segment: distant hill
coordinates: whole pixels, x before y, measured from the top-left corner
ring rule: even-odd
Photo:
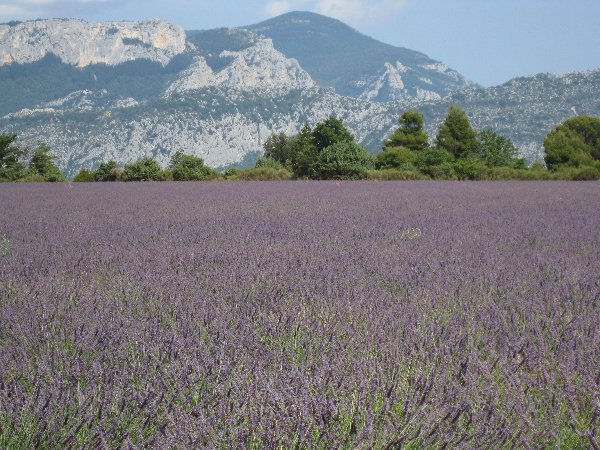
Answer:
[[[410,97],[427,100],[443,97],[452,91],[462,88],[476,85],[442,63],[431,59],[422,53],[380,42],[359,32],[338,20],[310,12],[290,12],[254,25],[240,27],[266,36],[272,39],[275,47],[288,57],[295,58],[320,86],[331,89],[338,94],[367,100],[380,101],[398,100],[403,97]]]

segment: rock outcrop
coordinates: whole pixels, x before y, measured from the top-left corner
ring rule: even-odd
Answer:
[[[0,25],[0,65],[15,63],[30,63],[41,59],[48,53],[52,53],[59,57],[63,62],[81,67],[96,63],[114,65],[127,61],[138,59],[148,59],[166,65],[172,57],[185,50],[185,33],[182,27],[163,20],[156,19],[139,22],[111,22],[93,23],[80,20],[53,19],[23,22],[12,25]]]
[[[233,62],[215,74],[202,56],[196,56],[192,65],[183,71],[177,80],[172,83],[166,91],[166,95],[179,92],[211,86],[224,85],[242,88],[268,87],[289,88],[312,87],[314,83],[309,74],[301,68],[296,60],[287,58],[273,47],[272,39],[263,38],[251,47],[241,51],[222,51],[220,58],[233,58]]]

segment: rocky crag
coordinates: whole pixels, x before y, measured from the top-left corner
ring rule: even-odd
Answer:
[[[137,59],[146,59],[166,65],[172,57],[185,51],[185,33],[182,27],[163,20],[156,19],[140,22],[114,22],[90,23],[80,20],[51,19],[0,25],[0,64],[23,64],[41,60],[48,52],[56,55],[65,63],[82,67],[92,64],[104,63],[110,66]]]

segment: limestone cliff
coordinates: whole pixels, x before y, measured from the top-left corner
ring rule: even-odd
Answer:
[[[163,20],[156,19],[139,22],[107,22],[95,23],[78,20],[52,19],[23,22],[12,25],[0,25],[0,65],[15,63],[30,63],[41,59],[48,53],[53,53],[66,63],[82,67],[95,63],[114,65],[127,61],[138,59],[148,59],[166,65],[172,57],[185,50],[185,33],[182,27]]]
[[[282,87],[289,88],[312,87],[314,83],[308,73],[302,69],[296,60],[287,58],[273,47],[272,39],[259,39],[255,45],[242,51],[223,51],[220,56],[224,58],[233,58],[233,62],[216,74],[208,65],[203,57],[196,56],[193,63],[167,88],[166,95],[209,86],[225,85],[243,88],[266,87]]]

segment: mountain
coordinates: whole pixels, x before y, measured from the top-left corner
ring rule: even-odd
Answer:
[[[257,24],[241,27],[272,39],[275,47],[287,56],[296,59],[318,84],[338,94],[372,101],[391,101],[406,98],[415,98],[421,100],[440,99],[456,89],[478,85],[467,80],[459,73],[441,62],[433,60],[419,52],[383,43],[362,34],[338,20],[310,12],[291,12]]]
[[[560,122],[577,114],[600,115],[600,71],[575,73],[558,76],[544,74],[512,80],[501,86],[486,89],[470,86],[450,92],[442,98],[440,94],[418,97],[398,95],[395,101],[381,102],[366,99],[363,91],[356,96],[343,96],[323,86],[310,63],[306,66],[277,43],[279,38],[245,29],[225,28],[186,33],[185,39],[180,28],[165,21],[89,23],[73,20],[54,20],[0,24],[0,133],[19,133],[22,145],[36,145],[39,140],[47,143],[59,158],[57,165],[71,177],[82,168],[95,169],[100,162],[114,159],[121,165],[148,156],[154,157],[165,167],[173,153],[180,149],[204,158],[205,162],[215,168],[252,164],[261,153],[264,141],[273,132],[297,133],[304,123],[315,124],[333,114],[340,118],[361,144],[375,153],[398,125],[396,120],[405,109],[418,107],[425,115],[426,129],[432,139],[452,103],[466,109],[475,129],[490,128],[511,138],[530,162],[540,155],[543,137]],[[405,59],[401,62],[388,59],[383,65],[390,86],[408,85],[411,76],[424,68]],[[359,42],[376,42],[353,31],[358,36],[355,44],[360,51]],[[328,21],[333,29],[349,30],[337,21]]]

